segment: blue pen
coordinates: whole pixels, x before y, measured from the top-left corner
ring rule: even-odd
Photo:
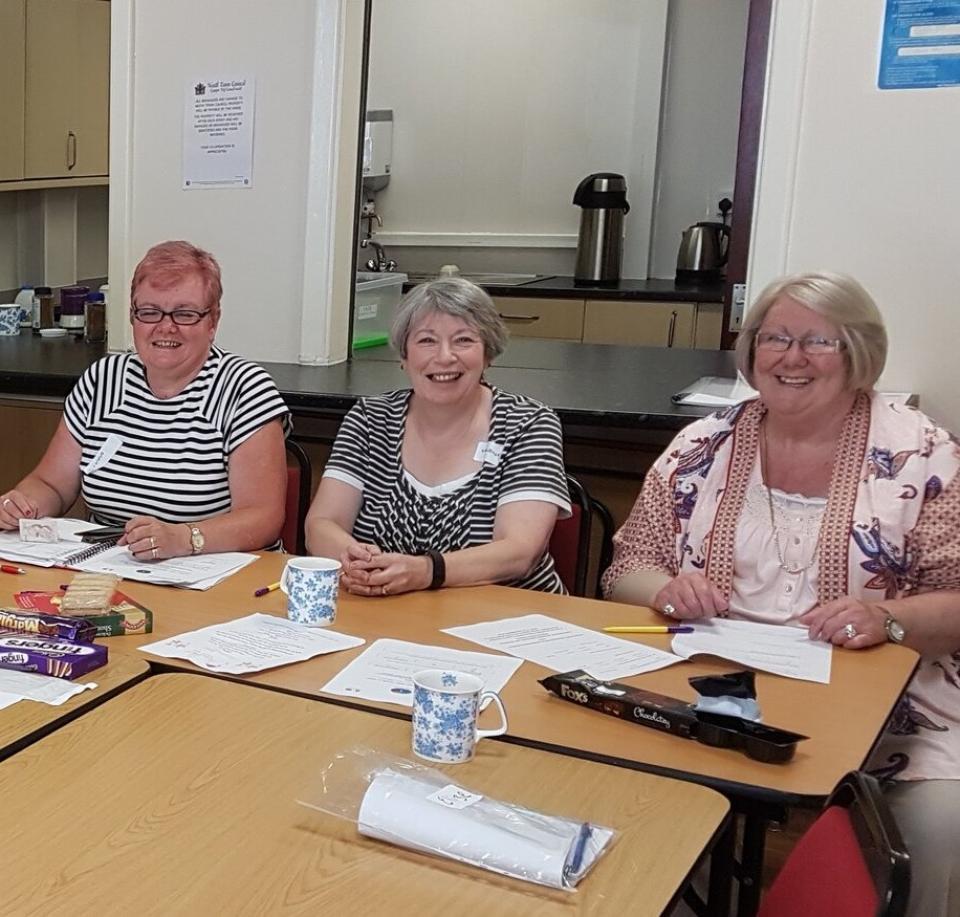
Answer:
[[[564,876],[576,875],[580,871],[587,843],[592,833],[592,829],[589,823],[586,822],[581,825],[579,833],[569,859],[564,869]]]

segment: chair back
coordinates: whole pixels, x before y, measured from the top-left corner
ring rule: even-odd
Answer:
[[[568,519],[557,519],[549,544],[549,550],[560,578],[571,595],[599,597],[599,587],[598,583],[588,590],[587,582],[590,565],[591,534],[595,520],[601,527],[601,545],[597,580],[610,561],[612,554],[613,521],[610,512],[602,502],[590,496],[581,483],[568,473],[567,482],[570,497],[572,514]]]
[[[878,782],[867,774],[853,772],[845,776],[829,798],[823,811],[794,847],[760,906],[758,917],[835,917],[900,917],[905,913],[910,887],[909,856]]]
[[[281,533],[282,544],[285,551],[302,555],[306,553],[304,522],[310,503],[312,480],[312,472],[310,460],[303,448],[294,441],[286,439],[287,465],[287,477],[285,497],[285,518]]]

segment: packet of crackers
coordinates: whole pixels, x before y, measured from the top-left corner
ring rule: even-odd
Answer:
[[[110,609],[114,593],[119,582],[119,577],[113,574],[85,573],[77,573],[67,586],[60,603],[60,611],[64,616],[83,617],[104,614]]]

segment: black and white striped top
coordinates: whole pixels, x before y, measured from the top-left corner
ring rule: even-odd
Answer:
[[[493,388],[487,457],[478,472],[446,488],[427,488],[415,481],[402,467],[401,450],[411,392],[403,390],[363,399],[349,411],[341,425],[324,474],[363,491],[362,504],[353,528],[354,537],[392,553],[421,554],[428,549],[449,552],[492,542],[497,507],[514,501],[545,501],[559,506],[563,517],[571,515],[563,461],[561,426],[555,412],[531,399]],[[551,592],[565,592],[549,553],[544,555],[529,576],[503,584]]]
[[[290,431],[289,411],[270,376],[259,366],[214,347],[199,373],[180,394],[163,400],[150,391],[144,366],[136,352],[106,356],[87,369],[65,401],[66,427],[81,446],[81,492],[94,520],[102,524],[122,524],[135,515],[150,515],[167,522],[193,522],[230,512],[231,504],[228,473],[230,454],[266,423],[280,418],[286,432]]]

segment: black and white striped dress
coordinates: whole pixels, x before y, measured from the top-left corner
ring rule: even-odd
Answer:
[[[200,372],[179,395],[161,400],[150,391],[143,363],[135,352],[106,356],[87,369],[65,401],[65,419],[67,428],[81,446],[81,492],[94,520],[102,524],[122,524],[135,515],[152,515],[165,522],[193,522],[230,512],[229,461],[232,452],[267,423],[278,418],[289,432],[289,411],[270,376],[259,366],[213,346]]]
[[[363,501],[352,531],[357,540],[378,545],[384,551],[417,555],[431,548],[445,553],[492,542],[497,507],[516,501],[546,501],[559,507],[564,518],[571,514],[564,468],[561,426],[554,411],[531,399],[493,388],[489,440],[495,446],[486,450],[487,458],[475,474],[438,488],[428,488],[413,479],[402,466],[401,451],[411,391],[402,390],[360,400],[344,418],[323,474],[362,490]],[[503,584],[557,593],[565,592],[550,555],[546,553],[528,576]]]

